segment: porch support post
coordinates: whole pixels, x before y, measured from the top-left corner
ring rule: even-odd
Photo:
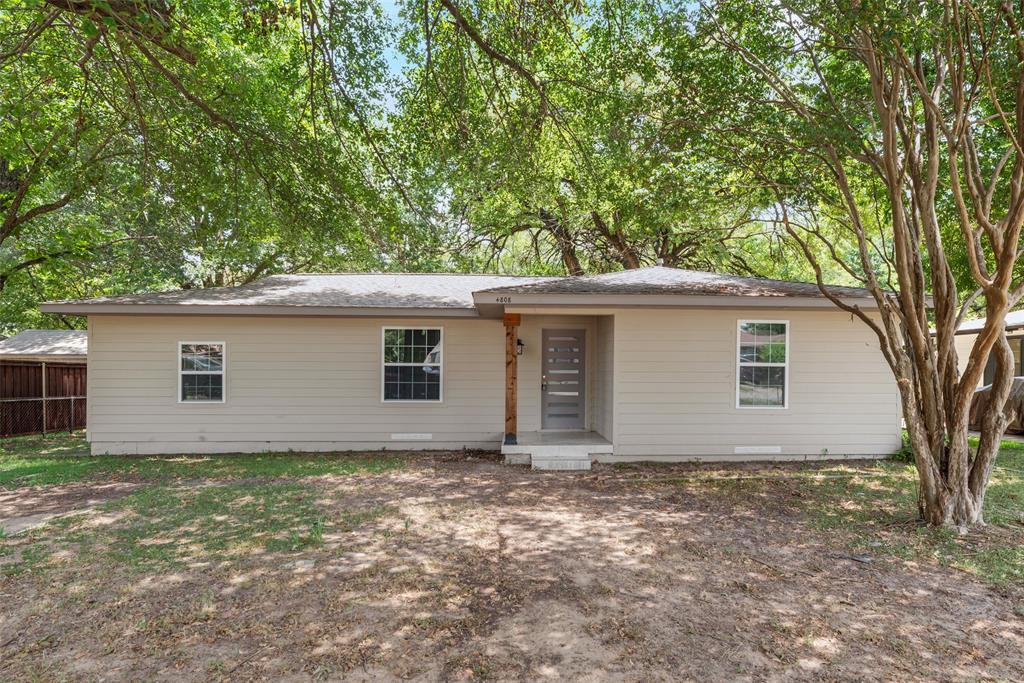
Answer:
[[[517,365],[518,357],[517,352],[518,330],[521,319],[519,314],[505,314],[503,319],[505,328],[505,428],[504,443],[508,445],[517,445],[517,414],[518,381]]]

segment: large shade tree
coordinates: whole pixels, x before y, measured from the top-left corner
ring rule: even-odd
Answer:
[[[376,4],[365,0],[235,2],[231,0],[202,0],[187,3],[86,0],[13,0],[0,6],[0,308],[8,325],[45,324],[33,307],[41,299],[165,287],[189,287],[242,282],[268,273],[316,268],[419,267],[423,260],[415,232],[401,229],[408,223],[399,185],[379,144],[388,72],[382,55],[385,20]]]
[[[700,45],[678,14],[653,1],[524,3],[505,0],[409,0],[403,4],[406,30],[403,39],[407,67],[393,126],[404,145],[404,160],[426,202],[436,201],[448,216],[456,262],[465,266],[552,270],[572,274],[637,267],[658,261],[674,266],[760,272],[764,264],[738,246],[760,238],[750,216],[763,197],[736,182],[731,164],[710,154],[699,122],[673,118],[674,105],[680,93],[670,62]]]

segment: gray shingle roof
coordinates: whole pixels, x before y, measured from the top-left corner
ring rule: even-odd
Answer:
[[[1006,314],[1005,323],[1005,328],[1009,330],[1015,330],[1024,327],[1024,311],[1012,311]],[[980,332],[985,322],[985,318],[978,318],[964,321],[956,332],[959,334]]]
[[[816,284],[727,275],[656,266],[646,268],[589,276],[550,279],[540,282],[519,284],[486,290],[510,294],[625,294],[654,295],[661,294],[770,297],[823,297]],[[828,288],[838,296],[855,298],[870,297],[870,293],[865,289],[837,286]]]
[[[45,303],[42,310],[78,314],[121,312],[120,306],[138,306],[147,313],[178,313],[177,306],[192,307],[192,313],[232,313],[287,314],[286,308],[307,308],[298,314],[336,315],[345,311],[415,309],[449,315],[474,315],[496,304],[487,302],[474,305],[474,294],[521,295],[685,295],[700,296],[823,298],[816,285],[811,284],[717,274],[663,267],[646,268],[591,276],[565,277],[537,277],[466,274],[368,273],[275,275],[242,286],[147,293]],[[868,298],[867,290],[835,286],[832,291],[846,298]]]
[[[86,331],[70,330],[53,330],[34,329],[23,331],[11,337],[0,342],[0,356],[85,356],[87,352],[87,335]]]
[[[540,282],[546,278],[491,275],[354,273],[350,274],[307,274],[271,276],[248,284],[235,287],[169,291],[57,302],[50,304],[116,304],[137,305],[302,306],[360,308],[431,308],[435,309],[474,308],[473,291],[496,287]]]

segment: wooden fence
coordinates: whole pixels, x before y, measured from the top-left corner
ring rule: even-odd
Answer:
[[[75,430],[86,427],[86,364],[77,364],[19,361],[0,361],[0,437]]]

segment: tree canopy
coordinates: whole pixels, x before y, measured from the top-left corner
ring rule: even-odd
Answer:
[[[812,275],[775,223],[764,221],[772,197],[710,131],[741,90],[734,61],[699,30],[695,9],[648,2],[577,3],[411,2],[385,7],[371,0],[201,0],[189,3],[83,0],[16,0],[0,8],[0,316],[6,333],[28,325],[77,324],[72,320],[47,320],[34,307],[41,300],[163,288],[241,283],[270,273],[310,270],[488,270],[506,272],[599,272],[654,263],[801,279]]]
[[[375,135],[367,122],[382,119],[387,81],[379,7],[361,2],[331,4],[329,27],[309,18],[300,4],[215,0],[186,3],[17,0],[0,7],[0,287],[3,295],[2,315],[8,330],[35,320],[34,304],[43,299],[158,288],[238,283],[283,270],[384,268],[393,261],[417,262],[419,255],[401,240],[402,211],[380,160],[374,157]]]

